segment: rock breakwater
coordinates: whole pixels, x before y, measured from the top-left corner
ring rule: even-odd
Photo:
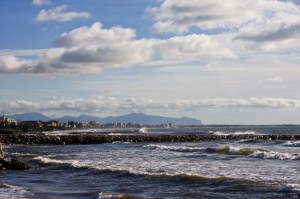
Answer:
[[[148,142],[152,143],[163,142],[195,142],[204,141],[227,140],[300,140],[300,135],[47,135],[13,134],[0,134],[0,143],[7,144],[5,145],[12,144],[98,144],[102,143],[125,142]]]

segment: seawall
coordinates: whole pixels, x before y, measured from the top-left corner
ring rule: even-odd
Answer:
[[[0,143],[7,144],[5,145],[12,144],[99,144],[103,143],[124,142],[150,142],[154,143],[163,142],[195,142],[204,141],[227,140],[300,140],[300,135],[41,135],[7,134],[0,134]]]

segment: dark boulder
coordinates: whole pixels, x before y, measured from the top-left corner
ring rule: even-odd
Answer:
[[[30,166],[15,159],[13,159],[10,161],[6,161],[3,159],[1,160],[0,161],[0,170],[24,170],[32,168]]]

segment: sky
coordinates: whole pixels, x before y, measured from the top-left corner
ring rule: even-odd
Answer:
[[[0,111],[9,114],[29,112],[38,112],[51,117],[87,114],[101,117],[122,115],[134,112],[173,117],[185,116],[200,119],[205,124],[300,124],[300,0],[294,0],[172,0],[8,0],[0,0]]]

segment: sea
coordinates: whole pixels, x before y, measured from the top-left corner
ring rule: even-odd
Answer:
[[[300,140],[281,141],[267,140],[263,141],[249,140],[236,140],[232,141],[217,140],[209,141],[179,143],[144,143],[116,142],[108,144],[78,145],[8,145],[4,146],[6,158],[16,158],[30,165],[32,169],[21,171],[12,171],[6,170],[0,171],[0,199],[104,199],[108,198],[123,199],[147,198],[151,199],[170,198],[187,199],[202,198],[214,198],[237,199],[250,198],[273,199],[290,198],[295,199],[300,198]],[[144,128],[137,131],[114,129],[94,129],[82,131],[65,131],[45,132],[49,134],[67,134],[71,133],[84,134],[155,134],[186,135],[205,134],[228,135],[233,134],[294,135],[300,135],[300,126],[296,125],[229,126],[225,125],[210,126],[204,125],[195,127],[181,127],[165,129],[155,128]]]

